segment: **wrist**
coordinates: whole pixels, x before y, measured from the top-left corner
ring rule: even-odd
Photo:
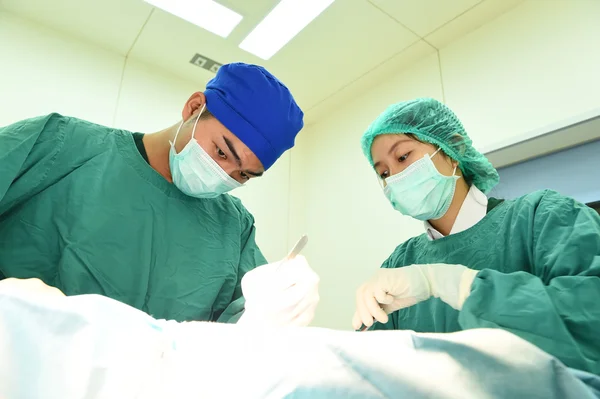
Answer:
[[[452,307],[457,310],[461,310],[464,303],[470,294],[472,284],[478,271],[466,267],[462,265],[433,264],[423,266],[426,271],[425,275],[428,277],[430,285],[431,295],[440,299]]]

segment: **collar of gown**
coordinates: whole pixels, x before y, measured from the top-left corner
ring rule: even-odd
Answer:
[[[450,235],[459,233],[472,227],[484,218],[487,212],[488,198],[474,185],[472,185],[460,209],[455,222],[451,230]],[[424,222],[426,232],[429,240],[435,240],[445,237],[440,233],[427,221]]]

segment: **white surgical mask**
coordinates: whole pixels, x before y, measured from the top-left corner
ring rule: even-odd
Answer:
[[[226,173],[199,144],[194,137],[196,126],[205,106],[203,106],[195,122],[190,140],[180,153],[176,153],[175,143],[184,121],[182,121],[177,131],[173,143],[172,141],[169,155],[170,167],[173,183],[186,195],[197,198],[215,198],[242,185]]]
[[[427,154],[421,159],[415,162],[402,172],[387,178],[384,193],[395,209],[403,214],[422,221],[439,219],[445,215],[451,204],[456,186],[456,181],[461,177],[455,175],[456,166],[452,176],[444,176],[437,169],[431,159],[441,150],[439,149],[432,155]]]

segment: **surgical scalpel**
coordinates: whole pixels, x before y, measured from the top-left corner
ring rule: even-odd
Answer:
[[[288,254],[279,264],[277,268],[278,269],[280,268],[282,264],[286,263],[286,262],[295,258],[303,249],[306,245],[308,241],[308,239],[307,235],[303,235],[294,246]]]
[[[291,250],[284,260],[290,260],[295,258],[303,249],[306,245],[308,241],[308,239],[307,235],[303,235]]]

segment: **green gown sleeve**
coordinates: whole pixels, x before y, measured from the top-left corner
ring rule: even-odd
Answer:
[[[236,323],[240,318],[243,313],[245,302],[241,288],[241,281],[244,275],[249,271],[257,267],[268,263],[255,242],[255,237],[256,229],[254,225],[254,219],[250,213],[245,209],[239,200],[235,199],[236,203],[242,214],[243,224],[242,240],[243,245],[241,251],[240,258],[240,262],[238,266],[238,278],[232,301],[229,305],[216,321],[228,323]]]
[[[0,216],[9,210],[15,205],[33,195],[41,185],[55,161],[64,141],[65,133],[63,128],[64,120],[58,115],[54,114],[46,116],[28,119],[0,128]]]
[[[502,328],[520,336],[561,360],[568,366],[600,375],[600,217],[595,211],[571,199],[550,191],[541,198],[531,224],[524,220],[521,225],[515,224],[514,229],[533,228],[533,243],[529,255],[533,261],[532,273],[518,272],[505,274],[495,270],[485,269],[478,273],[469,296],[459,314],[459,323],[463,329],[493,327]]]

